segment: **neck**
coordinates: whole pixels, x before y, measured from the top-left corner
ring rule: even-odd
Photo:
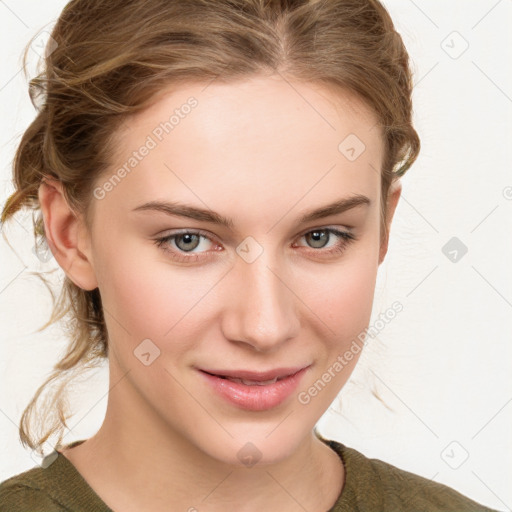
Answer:
[[[173,510],[218,512],[229,508],[242,512],[249,512],[265,510],[325,512],[333,505],[340,493],[344,477],[343,465],[337,454],[322,442],[311,432],[289,456],[270,464],[249,466],[230,464],[215,459],[190,442],[188,438],[157,419],[154,411],[141,409],[141,405],[125,400],[123,387],[120,382],[110,393],[105,419],[97,434],[80,445],[63,451],[93,489],[110,508],[126,512],[145,510],[153,512],[168,511],[171,503]]]

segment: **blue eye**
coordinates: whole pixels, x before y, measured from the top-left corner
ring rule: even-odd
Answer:
[[[214,243],[210,237],[205,232],[189,230],[171,234],[154,240],[155,244],[165,252],[170,255],[173,260],[184,262],[192,262],[200,260],[204,260],[212,256],[212,252],[191,252],[201,245],[201,239],[207,240],[211,243]],[[328,256],[342,253],[350,243],[356,240],[356,237],[351,233],[332,228],[321,228],[308,231],[299,237],[309,239],[311,243],[321,245],[318,247],[311,247],[312,253]],[[325,249],[326,244],[331,240],[332,234],[339,239],[334,246]],[[213,252],[218,252],[218,248]]]

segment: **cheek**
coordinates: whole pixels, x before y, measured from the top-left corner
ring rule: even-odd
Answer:
[[[115,241],[111,239],[95,246],[94,260],[100,263],[95,269],[109,332],[111,338],[117,339],[116,332],[124,342],[128,336],[135,344],[146,338],[153,339],[160,345],[164,341],[172,338],[172,334],[179,329],[181,319],[188,315],[194,315],[194,308],[207,293],[211,286],[201,278],[200,273],[194,273],[192,269],[173,268],[165,262],[166,256],[149,241],[142,243],[138,241],[131,242],[120,237]]]
[[[365,258],[354,255],[350,260],[322,275],[322,279],[317,280],[317,286],[315,286],[315,293],[311,298],[311,308],[336,335],[335,342],[338,346],[341,341],[346,341],[355,337],[368,325],[371,315],[378,267],[376,258]]]
[[[376,277],[378,267],[373,258],[362,258],[349,262],[326,275],[322,285],[317,288],[318,293],[314,298],[312,310],[322,320],[322,324],[325,328],[319,339],[315,352],[317,363],[315,370],[303,384],[296,398],[303,413],[307,413],[313,422],[325,412],[348,380],[363,350],[364,333],[369,323],[371,317]]]

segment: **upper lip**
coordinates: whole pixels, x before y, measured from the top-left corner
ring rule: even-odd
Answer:
[[[309,366],[310,365],[302,366],[272,369],[267,371],[259,372],[244,370],[219,370],[198,368],[202,371],[214,375],[225,377],[236,378],[255,381],[263,381],[290,376]]]

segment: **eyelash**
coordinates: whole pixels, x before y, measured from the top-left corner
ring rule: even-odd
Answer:
[[[213,242],[206,232],[201,231],[188,230],[155,239],[154,243],[166,253],[170,255],[175,261],[184,262],[194,262],[202,259],[209,258],[213,255],[202,253],[199,254],[191,253],[187,256],[181,256],[188,253],[178,253],[174,250],[169,249],[168,242],[180,236],[188,234],[201,236]],[[314,252],[322,252],[329,256],[342,253],[350,243],[357,240],[357,237],[351,233],[332,228],[316,228],[301,235],[300,238],[314,232],[327,232],[338,236],[342,239],[340,243],[328,250],[316,249],[310,248]]]

